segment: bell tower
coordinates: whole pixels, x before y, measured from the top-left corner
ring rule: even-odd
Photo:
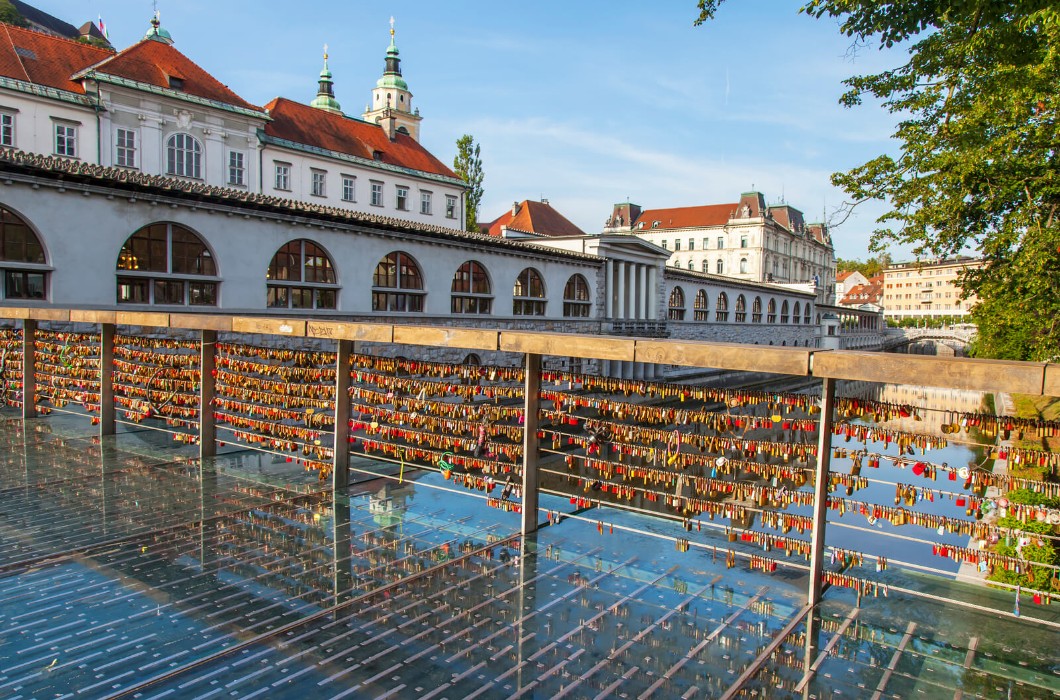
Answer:
[[[366,121],[380,124],[393,139],[396,133],[406,133],[418,142],[421,117],[417,111],[412,108],[412,94],[401,74],[399,52],[395,43],[394,18],[390,17],[390,43],[386,53],[384,72],[372,92],[372,102],[366,108],[362,118]]]

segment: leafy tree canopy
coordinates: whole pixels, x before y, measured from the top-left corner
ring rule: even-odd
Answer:
[[[0,22],[6,23],[21,27],[26,27],[28,23],[15,7],[14,7],[9,0],[0,0]]]
[[[459,177],[467,183],[468,189],[465,195],[466,221],[466,231],[478,232],[477,212],[484,192],[483,187],[484,173],[480,156],[480,145],[476,144],[472,136],[467,134],[460,137],[457,141],[457,154],[454,160],[454,170]]]
[[[894,135],[900,149],[897,155],[882,155],[831,179],[851,197],[850,207],[872,199],[887,203],[890,209],[880,217],[870,245],[873,251],[884,250],[890,242],[911,246],[918,259],[932,260],[976,249],[986,265],[966,273],[961,282],[966,295],[974,294],[979,302],[972,312],[980,331],[979,353],[1011,359],[1060,360],[1060,161],[1060,126],[1060,8],[1054,0],[912,0],[904,3],[873,0],[808,0],[799,11],[815,18],[838,18],[840,31],[859,45],[886,47],[909,42],[906,63],[878,74],[850,77],[841,104],[857,106],[866,95],[875,97],[900,120]],[[723,0],[699,0],[698,24],[713,18]]]
[[[873,277],[882,273],[886,266],[890,264],[891,260],[889,255],[885,253],[878,256],[869,257],[866,261],[854,260],[837,259],[837,272],[854,271],[860,272],[867,278]]]

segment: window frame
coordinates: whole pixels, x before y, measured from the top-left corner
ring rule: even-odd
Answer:
[[[420,215],[432,216],[432,191],[420,190]]]
[[[484,265],[476,260],[467,260],[459,266],[454,274],[451,286],[451,313],[465,315],[489,315],[492,311],[493,296],[491,279]],[[483,283],[485,291],[476,291],[476,282]],[[466,289],[458,289],[458,286],[464,286],[466,282]]]
[[[370,205],[377,207],[384,207],[384,182],[376,180],[370,180]]]
[[[446,218],[451,219],[457,219],[457,196],[448,194],[446,196]]]
[[[3,274],[0,289],[0,298],[36,301],[47,301],[49,297],[49,288],[51,269],[48,264],[46,251],[40,237],[27,221],[11,209],[0,205],[0,270]],[[36,296],[25,291],[19,294],[12,294],[15,279],[21,280],[21,290],[31,289],[30,277],[40,277],[40,295]],[[14,240],[14,233],[8,230],[9,226],[16,227],[21,230],[20,240]],[[10,251],[20,250],[21,254],[8,255]]]
[[[273,255],[266,271],[266,308],[298,311],[337,310],[340,290],[337,272],[332,256],[323,246],[311,239],[299,238],[284,243]],[[297,275],[274,276],[274,272],[297,270]],[[308,299],[309,303],[296,304],[297,299]],[[281,256],[286,256],[288,264],[284,265]],[[310,264],[315,260],[321,260],[323,264]],[[290,250],[297,243],[297,251]],[[323,282],[319,278],[322,273],[324,277]],[[297,259],[295,265],[289,264]]]
[[[591,314],[592,301],[591,294],[591,289],[587,280],[584,275],[575,272],[567,281],[564,287],[563,300],[563,317],[568,318],[589,318]],[[572,282],[575,287],[572,289]]]
[[[395,209],[399,211],[410,211],[410,201],[409,197],[410,189],[407,185],[395,185]]]
[[[678,285],[672,289],[668,299],[668,312],[667,319],[673,321],[683,321],[686,313],[685,304],[685,296],[682,288]]]
[[[327,198],[327,171],[319,168],[310,168],[311,185],[310,192],[311,196]]]
[[[342,191],[341,195],[342,201],[356,203],[356,188],[357,176],[346,174],[341,174],[342,186]]]
[[[4,108],[0,110],[0,146],[14,148],[17,136],[16,127],[16,118],[17,110]]]
[[[138,130],[119,126],[115,130],[115,166],[125,168],[138,169]],[[129,142],[130,136],[132,142],[130,146]]]
[[[409,254],[402,251],[393,251],[382,258],[376,266],[373,274],[372,295],[372,311],[379,313],[423,313],[425,306],[426,291],[424,287],[424,276],[418,262]],[[392,258],[393,274],[395,285],[379,285],[379,271],[381,266]],[[418,281],[418,286],[403,286],[407,276],[406,267],[415,270],[415,277]]]
[[[166,156],[165,161],[165,175],[173,177],[178,177],[197,180],[202,180],[204,150],[201,143],[192,134],[183,131],[170,134],[165,141]],[[189,155],[192,173],[182,172],[188,168],[189,163],[188,159]],[[177,145],[178,139],[184,145]],[[176,167],[179,162],[180,167]]]
[[[228,186],[247,187],[246,172],[246,154],[242,151],[232,149],[228,151],[227,182]]]
[[[274,190],[289,192],[291,191],[291,178],[292,164],[288,162],[278,161],[273,161],[274,165]]]
[[[204,238],[196,231],[179,223],[168,221],[156,221],[139,228],[128,237],[120,249],[115,267],[117,305],[138,304],[157,306],[217,307],[220,293],[221,281],[218,271],[216,255]],[[195,258],[195,265],[209,265],[209,272],[175,271],[175,262],[188,260],[185,255],[180,255],[177,246],[184,246],[196,242],[201,248]],[[164,295],[179,286],[180,301],[156,300],[160,293]],[[158,269],[158,260],[154,259],[160,252],[158,243],[164,240],[164,269]],[[132,298],[123,294],[123,290],[142,289],[143,298]],[[135,249],[147,254],[145,270],[140,268]],[[164,226],[164,239],[160,239],[152,229]],[[195,301],[196,294],[209,296],[205,303]],[[188,235],[183,241],[174,240],[177,232]],[[144,237],[134,241],[141,232]]]
[[[53,153],[59,156],[73,158],[77,158],[78,144],[78,125],[68,122],[55,120],[53,123],[52,136],[53,134]],[[63,146],[60,150],[60,139],[62,139]],[[60,130],[64,130],[64,134],[60,135]]]
[[[724,292],[720,292],[717,299],[715,316],[717,322],[728,322],[729,315],[728,304],[728,295]]]
[[[513,288],[513,303],[512,312],[513,316],[545,316],[547,307],[547,292],[543,277],[538,269],[531,267],[525,267],[517,276]],[[540,291],[540,295],[534,294],[535,281]]]
[[[709,299],[705,289],[699,289],[693,303],[693,321],[709,321]]]

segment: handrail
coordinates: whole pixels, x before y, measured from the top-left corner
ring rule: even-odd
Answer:
[[[95,323],[248,333],[293,337],[374,342],[640,362],[799,376],[906,384],[945,388],[1013,392],[1035,395],[1060,396],[1060,364],[1031,362],[907,355],[872,352],[752,345],[666,338],[642,338],[518,330],[339,321],[327,319],[132,311],[27,306],[23,307],[0,307],[0,319]]]

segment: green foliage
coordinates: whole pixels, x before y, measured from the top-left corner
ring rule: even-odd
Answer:
[[[872,0],[807,0],[800,11],[814,18],[837,18],[840,31],[854,40],[855,46],[909,44],[906,63],[878,74],[850,77],[841,103],[853,107],[870,95],[900,119],[894,137],[900,148],[897,156],[882,155],[831,179],[852,198],[851,206],[876,199],[891,208],[878,219],[870,249],[880,252],[891,242],[910,246],[919,259],[950,257],[977,248],[986,265],[963,275],[960,283],[966,294],[978,297],[972,314],[981,334],[976,348],[979,355],[1015,359],[1050,360],[1060,355],[1060,297],[1054,286],[1060,275],[1060,60],[1060,12],[1054,0],[938,0],[901,3]],[[697,25],[713,17],[724,0],[699,0]]]
[[[476,144],[472,136],[465,134],[457,140],[457,154],[454,160],[454,170],[459,177],[467,183],[469,188],[465,195],[466,221],[466,231],[478,232],[477,211],[483,195],[483,183],[484,175],[480,153],[480,145]]]
[[[1040,493],[1025,488],[1021,488],[1010,491],[1006,495],[1010,502],[1020,504],[1038,506],[1043,506],[1051,508],[1060,508],[1060,498],[1056,497],[1050,497]]]
[[[27,27],[28,23],[15,7],[11,4],[9,0],[0,0],[0,22],[6,23],[21,27]]]
[[[867,278],[873,277],[882,273],[886,266],[890,264],[891,260],[889,254],[884,253],[878,256],[870,257],[866,261],[837,259],[837,272],[854,271],[859,272]]]
[[[114,51],[112,45],[105,39],[99,37],[83,35],[84,36],[79,37],[78,41],[99,48]]]

